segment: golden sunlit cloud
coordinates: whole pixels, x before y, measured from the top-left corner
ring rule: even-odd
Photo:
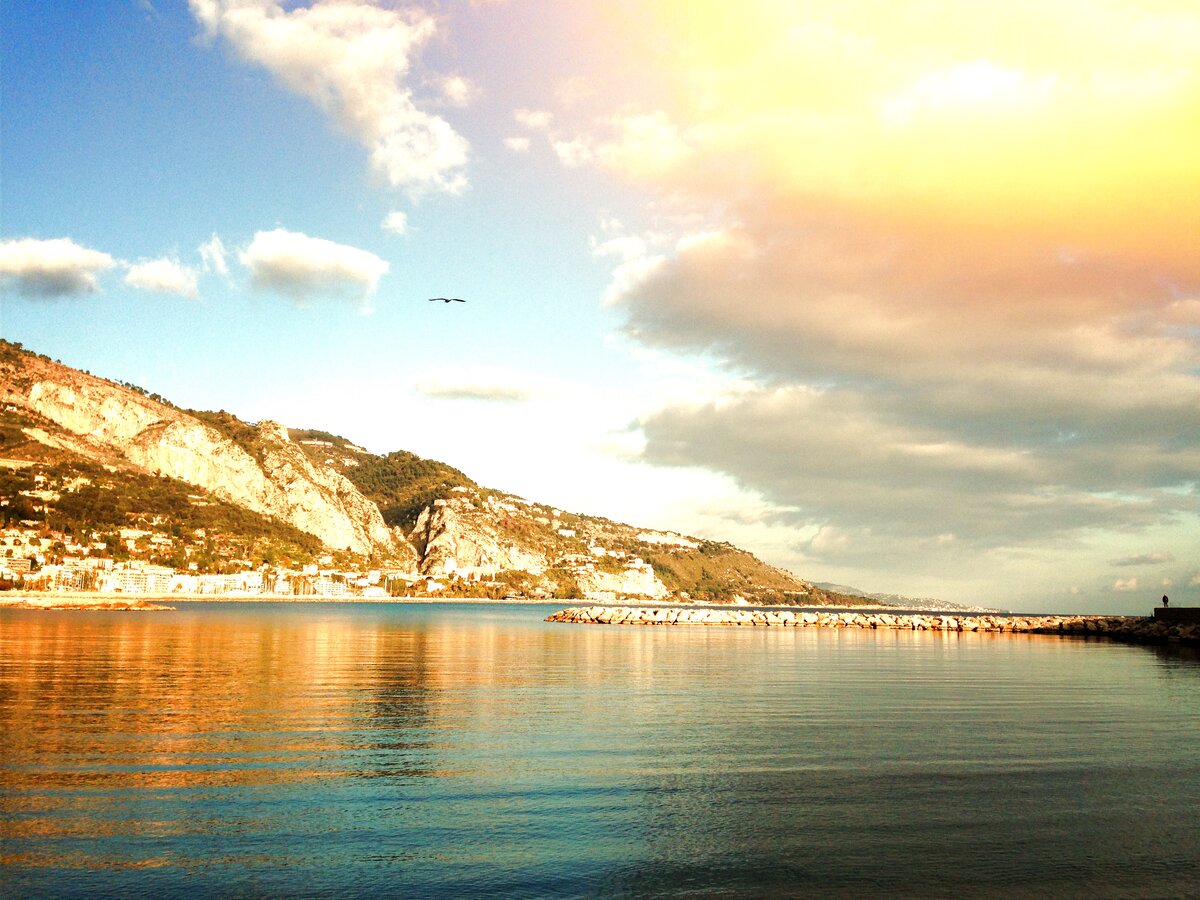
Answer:
[[[1200,227],[1200,204],[1179,203],[1180,192],[1200,188],[1200,73],[1200,10],[1191,2],[1021,2],[1004,4],[853,2],[761,2],[733,5],[662,0],[649,6],[659,33],[657,61],[676,88],[674,107],[658,113],[657,130],[677,129],[681,141],[729,171],[750,172],[771,186],[799,197],[834,196],[894,220],[936,220],[1034,232],[1171,259],[1188,249],[1169,235]],[[659,144],[646,145],[647,160],[638,160],[635,144],[617,139],[619,149],[598,158],[632,176],[662,177],[666,161]],[[675,178],[712,177],[686,153],[675,152]]]

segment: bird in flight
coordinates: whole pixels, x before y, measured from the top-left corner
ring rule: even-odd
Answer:
[[[445,303],[456,302],[466,302],[465,300],[458,298],[451,298],[437,297],[435,298],[429,298],[429,302],[436,302],[440,300]]]

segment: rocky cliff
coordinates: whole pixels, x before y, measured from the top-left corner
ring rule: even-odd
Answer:
[[[459,569],[488,568],[498,570],[520,570],[540,575],[551,565],[547,555],[519,542],[514,535],[505,535],[495,519],[484,514],[472,502],[477,495],[472,494],[470,499],[460,496],[436,500],[421,512],[408,538],[421,556],[423,571],[430,573],[452,572]]]
[[[57,436],[35,434],[93,460],[109,462],[116,458],[148,473],[166,475],[200,487],[222,499],[289,524],[320,539],[326,546],[364,554],[375,553],[413,563],[416,551],[386,525],[378,509],[340,472],[315,467],[279,424],[264,421],[257,426],[250,450],[193,416],[128,388],[22,353],[1,363],[4,404],[36,414],[59,427]]]

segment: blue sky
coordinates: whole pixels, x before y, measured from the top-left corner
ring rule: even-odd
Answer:
[[[1196,153],[1200,14],[1187,2],[1073,4],[1018,2],[999,12],[934,2],[907,16],[885,2],[622,3],[206,0],[114,0],[86,4],[7,2],[2,10],[3,99],[0,151],[0,333],[92,373],[141,384],[181,404],[336,431],[379,452],[403,448],[452,463],[484,483],[579,511],[733,541],[812,580],[1027,609],[1140,610],[1162,593],[1200,599],[1196,479],[1200,464],[1200,311]],[[431,296],[464,296],[467,304],[428,304]]]

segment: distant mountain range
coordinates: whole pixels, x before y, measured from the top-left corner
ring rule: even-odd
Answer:
[[[933,598],[915,598],[891,593],[869,592],[854,587],[832,583],[819,582],[814,584],[817,588],[840,596],[870,600],[884,606],[913,610],[927,610],[973,612],[998,612],[995,608],[961,605]]]
[[[401,450],[378,456],[340,436],[321,431],[289,428],[273,421],[245,422],[230,413],[181,409],[138,386],[99,378],[0,340],[0,518],[9,526],[36,527],[113,546],[119,535],[137,532],[151,555],[156,545],[173,548],[158,562],[216,568],[232,560],[251,565],[300,566],[327,555],[371,567],[467,581],[498,580],[515,592],[534,596],[675,598],[719,602],[846,604],[853,601],[839,590],[811,584],[727,543],[647,529],[562,510],[482,486],[454,467]]]

